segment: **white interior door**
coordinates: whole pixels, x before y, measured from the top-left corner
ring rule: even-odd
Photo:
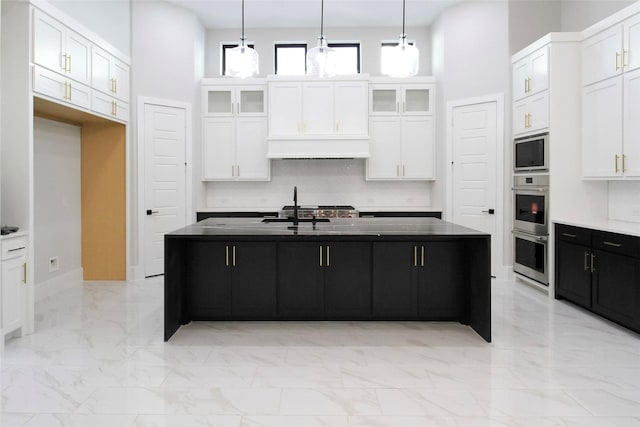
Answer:
[[[164,235],[186,225],[186,145],[187,115],[185,109],[151,104],[144,104],[145,204],[142,208],[146,211],[144,224],[145,256],[145,277],[164,274]]]
[[[452,197],[453,201],[452,216],[454,223],[491,234],[492,256],[492,273],[495,277],[501,262],[498,245],[503,245],[497,239],[498,223],[496,214],[497,192],[497,106],[495,101],[477,104],[453,107],[452,142],[453,146]]]

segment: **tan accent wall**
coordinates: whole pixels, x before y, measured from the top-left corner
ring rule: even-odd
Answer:
[[[81,165],[82,223],[82,263],[85,280],[126,280],[126,191],[125,150],[125,126],[117,123],[85,123],[82,127]]]
[[[126,125],[115,122],[36,97],[34,101],[34,115],[40,117],[81,126],[81,170],[82,264],[85,280],[126,280]]]

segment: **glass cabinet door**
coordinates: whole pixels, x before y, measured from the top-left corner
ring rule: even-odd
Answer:
[[[208,89],[206,97],[206,113],[216,115],[220,114],[225,115],[233,114],[233,110],[232,90],[228,89]]]
[[[265,89],[239,89],[239,100],[237,108],[238,114],[245,115],[265,115]]]
[[[403,112],[408,113],[430,113],[431,105],[431,90],[428,88],[406,88],[404,92]]]
[[[397,95],[397,90],[394,88],[375,88],[371,90],[371,101],[370,103],[371,113],[397,113],[399,110],[399,101]]]

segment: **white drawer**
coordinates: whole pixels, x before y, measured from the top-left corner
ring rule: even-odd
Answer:
[[[19,236],[21,237],[10,238],[2,240],[1,244],[2,252],[2,260],[26,256],[27,236]]]

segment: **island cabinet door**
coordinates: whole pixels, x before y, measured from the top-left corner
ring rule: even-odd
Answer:
[[[464,279],[465,271],[459,267],[464,264],[464,242],[423,242],[418,245],[418,265],[419,269],[418,300],[418,312],[420,318],[431,320],[461,320],[464,308]]]
[[[325,303],[325,313],[328,319],[352,318],[369,318],[371,314],[371,243],[361,242],[333,242],[325,244],[324,254],[327,260],[324,264],[325,281],[324,285]]]
[[[273,318],[276,314],[276,244],[267,242],[239,242],[231,245],[230,263],[232,270],[231,292],[232,298],[232,314],[234,318],[249,318],[253,319],[264,318]]]
[[[188,285],[186,298],[187,310],[192,320],[203,320],[229,317],[231,313],[231,275],[229,249],[230,245],[224,243],[204,241],[193,241],[188,244],[186,278]]]
[[[325,245],[321,243],[301,242],[284,242],[279,244],[278,255],[278,317],[289,318],[319,319],[324,317],[324,285]]]
[[[373,281],[372,290],[373,294],[372,303],[373,316],[379,318],[388,318],[411,319],[417,317],[417,292],[418,270],[418,245],[410,242],[382,242],[373,244]]]

